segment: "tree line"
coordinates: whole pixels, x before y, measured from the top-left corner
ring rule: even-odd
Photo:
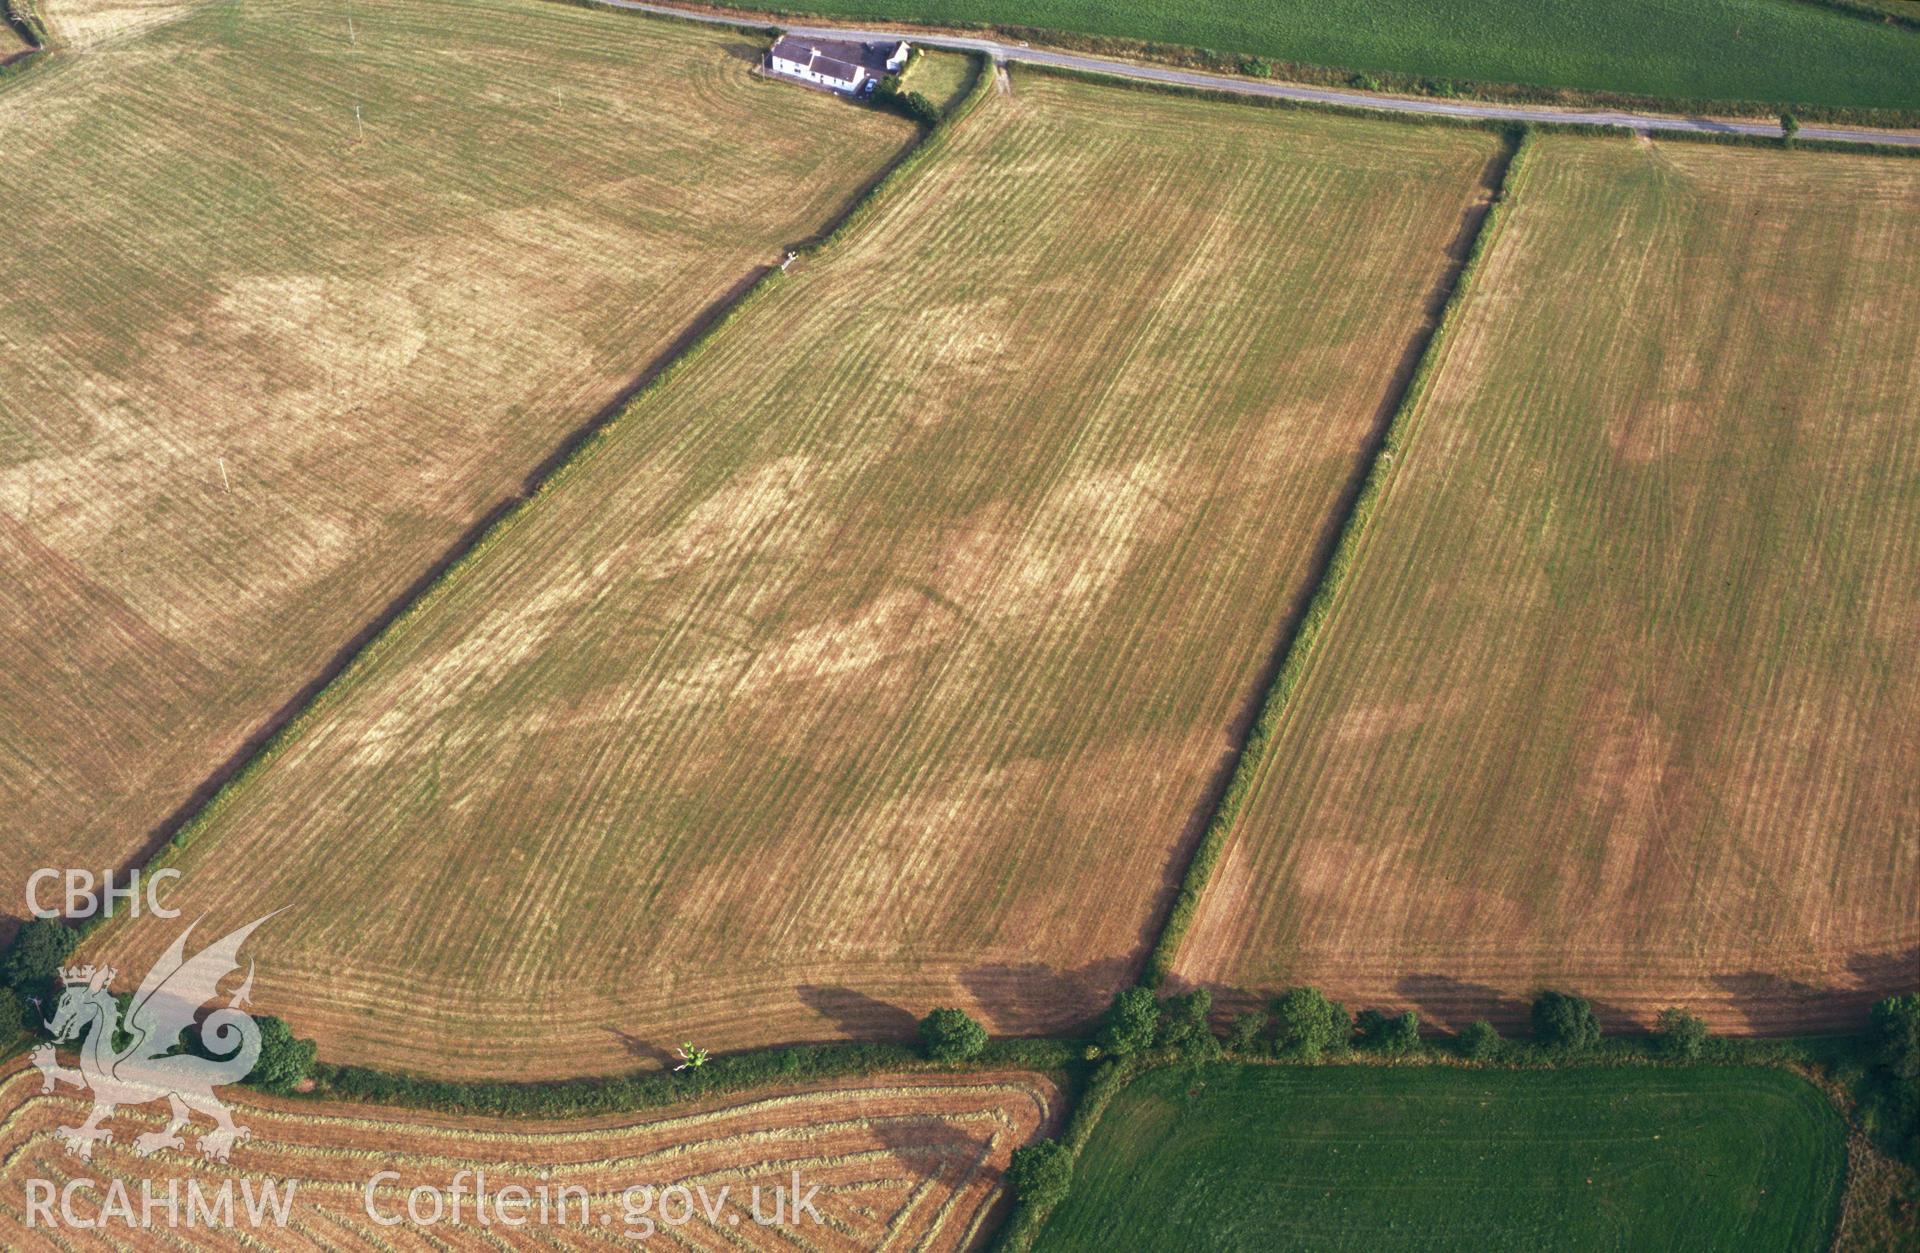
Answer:
[[[20,1042],[23,1036],[44,1037],[46,1025],[63,991],[57,973],[79,942],[79,933],[57,920],[36,918],[24,923],[0,959],[0,1053]],[[310,1078],[318,1051],[314,1040],[297,1038],[287,1023],[275,1016],[256,1014],[252,1018],[260,1032],[262,1052],[244,1082],[267,1091],[287,1094]],[[189,1031],[177,1046],[179,1051],[205,1054],[198,1039]],[[123,1021],[130,994],[116,994]]]

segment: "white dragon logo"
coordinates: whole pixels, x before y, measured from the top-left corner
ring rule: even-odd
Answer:
[[[68,1152],[90,1160],[96,1142],[112,1142],[112,1130],[102,1125],[119,1105],[135,1106],[166,1099],[172,1119],[166,1129],[136,1136],[133,1147],[140,1157],[184,1145],[179,1133],[196,1111],[213,1119],[217,1126],[199,1137],[198,1148],[205,1160],[226,1162],[234,1144],[250,1137],[249,1129],[237,1125],[213,1088],[245,1079],[262,1052],[258,1025],[241,1008],[250,997],[253,975],[250,963],[244,983],[225,1006],[207,1015],[197,1029],[204,1056],[182,1051],[183,1034],[195,1025],[200,1010],[217,996],[218,983],[238,968],[238,948],[271,914],[242,927],[187,959],[184,946],[196,923],[187,927],[150,971],[130,1000],[124,1020],[110,986],[116,972],[110,967],[61,968],[63,990],[47,1029],[57,1044],[84,1037],[77,1070],[59,1065],[53,1044],[37,1047],[32,1059],[43,1075],[42,1092],[53,1092],[58,1082],[91,1090],[94,1104],[83,1125],[57,1129]]]

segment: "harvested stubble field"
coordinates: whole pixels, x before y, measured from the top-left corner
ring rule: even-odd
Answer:
[[[1056,80],[1019,78],[1011,96],[989,95],[848,234],[775,281],[451,577],[320,704],[297,738],[220,802],[180,856],[179,904],[220,924],[290,907],[257,935],[261,1004],[295,1019],[327,1057],[460,1077],[618,1071],[683,1038],[720,1050],[805,1038],[904,1036],[931,1005],[962,1004],[1005,1033],[1076,1025],[1133,975],[1263,668],[1424,322],[1500,142],[1495,135],[1201,103]],[[97,948],[134,970],[171,929],[138,922],[103,934]]]
[[[1558,137],[1537,144],[1414,422],[1406,451],[1177,964],[1185,979],[1248,991],[1310,982],[1358,1004],[1414,1008],[1454,1025],[1483,1013],[1511,1023],[1543,984],[1590,994],[1615,1027],[1683,1003],[1726,1030],[1777,1031],[1857,1024],[1869,999],[1912,987],[1920,957],[1920,582],[1920,301],[1920,164],[1871,158]]]
[[[143,1180],[164,1198],[170,1181],[214,1191],[224,1182],[296,1181],[291,1222],[283,1232],[267,1228],[275,1248],[469,1248],[601,1246],[609,1237],[598,1216],[611,1215],[613,1235],[645,1235],[639,1218],[661,1218],[657,1201],[629,1227],[623,1192],[632,1186],[703,1188],[720,1217],[712,1223],[698,1207],[690,1224],[658,1227],[651,1238],[677,1248],[957,1249],[976,1245],[999,1207],[1001,1177],[1013,1149],[1055,1129],[1064,1094],[1045,1076],[1023,1073],[885,1077],[731,1098],[664,1113],[545,1123],[458,1118],[377,1107],[240,1094],[233,1115],[253,1132],[224,1166],[202,1162],[188,1147],[143,1159],[133,1151],[134,1136],[162,1128],[164,1105],[117,1112],[118,1135],[87,1163],[67,1155],[54,1130],[85,1118],[87,1103],[71,1094],[42,1096],[38,1072],[17,1070],[0,1087],[0,1242],[10,1249],[56,1247],[46,1230],[27,1227],[27,1180],[97,1180],[74,1195],[73,1208],[84,1219],[100,1213],[104,1190],[122,1181],[138,1213]],[[461,1222],[389,1227],[368,1216],[364,1188],[376,1172],[391,1171],[374,1194],[382,1218],[405,1217],[409,1189],[425,1185],[449,1194],[460,1171],[484,1171],[490,1196],[514,1185],[558,1199],[562,1186],[585,1189],[590,1222],[581,1224],[579,1199],[570,1200],[567,1221],[483,1230],[474,1219],[471,1177]],[[258,1248],[252,1231],[167,1230],[162,1209],[156,1230],[103,1232],[128,1247]],[[823,1222],[785,1228],[754,1223],[750,1189],[762,1187],[762,1216],[774,1214],[773,1187],[790,1187],[797,1170]],[[666,1213],[681,1215],[677,1197]]]
[[[220,0],[86,49],[63,51],[29,77],[0,86],[0,198],[8,224],[0,271],[0,587],[0,803],[10,822],[0,861],[0,916],[20,912],[19,885],[33,866],[117,866],[485,514],[729,292],[789,242],[822,229],[911,139],[907,123],[753,79],[743,38],[525,0],[409,1],[356,10],[350,43],[342,7],[299,0]]]

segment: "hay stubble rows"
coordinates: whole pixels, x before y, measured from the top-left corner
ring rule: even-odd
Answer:
[[[1920,368],[1913,355],[1920,285],[1920,171],[1911,162],[1558,137],[1538,143],[1415,422],[1410,446],[1207,895],[1178,967],[1184,978],[1250,993],[1307,981],[1358,1003],[1412,1008],[1454,1025],[1487,1013],[1511,1024],[1542,985],[1591,994],[1616,1027],[1682,1003],[1735,1032],[1850,1025],[1874,997],[1912,988],[1920,963],[1920,673],[1910,664],[1920,628]]]
[[[35,866],[112,867],[137,857],[212,777],[235,761],[472,527],[748,275],[830,221],[911,138],[906,123],[753,80],[740,37],[520,0],[379,5],[356,13],[351,41],[341,5],[272,0],[184,6],[89,46],[69,47],[0,92],[0,197],[8,224],[0,271],[0,549],[0,794],[12,831],[0,854],[1,914],[20,915],[19,886]],[[107,9],[56,5],[64,17]]]
[[[163,1219],[148,1231],[111,1226],[96,1238],[127,1248],[246,1248],[270,1236],[274,1248],[471,1248],[604,1246],[610,1236],[648,1235],[640,1219],[656,1222],[648,1242],[677,1248],[950,1249],[974,1247],[1000,1207],[1002,1175],[1013,1149],[1057,1128],[1064,1095],[1049,1078],[1020,1072],[884,1077],[763,1092],[659,1112],[554,1122],[499,1121],[311,1100],[247,1096],[233,1112],[252,1132],[226,1166],[200,1162],[189,1147],[142,1159],[131,1148],[134,1136],[161,1127],[163,1110],[122,1110],[115,1117],[121,1132],[88,1163],[66,1154],[55,1129],[84,1119],[87,1105],[72,1095],[41,1095],[38,1073],[15,1066],[0,1084],[0,1241],[13,1250],[68,1246],[72,1234],[27,1225],[29,1180],[61,1188],[80,1178],[71,1205],[82,1218],[100,1214],[106,1190],[119,1181],[139,1208],[144,1181],[162,1198],[170,1187],[216,1190],[226,1181],[294,1185],[292,1218],[286,1229],[166,1229]],[[703,1189],[714,1218],[697,1208],[692,1222],[661,1225],[658,1204],[629,1213],[625,1191],[633,1187]],[[447,1196],[462,1182],[468,1194],[462,1214],[427,1227],[379,1222],[405,1216],[410,1189],[428,1186]],[[518,1186],[537,1198],[520,1227],[501,1226],[497,1206],[485,1227],[475,1220],[473,1175],[483,1171],[490,1197]],[[751,1189],[762,1188],[760,1216],[775,1215],[774,1187],[788,1188],[797,1171],[821,1221],[803,1213],[788,1226],[755,1224]],[[583,1224],[577,1198],[561,1219],[558,1198],[562,1187],[585,1189],[589,1209]],[[536,1202],[544,1185],[553,1201],[543,1223]],[[366,1202],[368,1182],[386,1170],[373,1192],[373,1217]],[[665,1212],[681,1217],[676,1197]]]
[[[443,586],[320,704],[302,735],[222,801],[182,856],[181,905],[226,923],[291,906],[259,939],[262,1004],[294,1012],[330,1057],[459,1076],[610,1071],[684,1037],[724,1050],[797,1038],[899,1036],[931,1004],[967,1005],[1002,1033],[1056,1030],[1082,1021],[1133,974],[1263,667],[1422,326],[1499,140],[1481,131],[1410,131],[1373,120],[1273,114],[1025,77],[981,106],[859,228],[758,297]],[[105,934],[103,950],[133,969],[164,930],[135,925]]]

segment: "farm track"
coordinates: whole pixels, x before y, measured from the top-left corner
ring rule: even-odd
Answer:
[[[1541,139],[1414,421],[1412,438],[1181,951],[1177,975],[1230,991],[1228,1005],[1302,982],[1359,1005],[1413,1009],[1446,1026],[1483,1016],[1515,1026],[1542,985],[1590,995],[1610,1025],[1644,1024],[1666,1004],[1688,1005],[1722,1030],[1760,1034],[1855,1028],[1871,1000],[1910,988],[1920,963],[1920,867],[1911,833],[1920,822],[1920,688],[1896,658],[1911,648],[1920,605],[1904,572],[1915,568],[1920,377],[1910,354],[1920,259],[1909,224],[1920,203],[1920,171],[1886,158],[1719,150],[1564,137]]]
[[[785,247],[831,224],[909,144],[906,123],[771,89],[724,35],[541,4],[441,5],[425,0],[360,14],[350,43],[336,9],[291,0],[222,17],[187,7],[141,9],[146,28],[52,55],[0,95],[0,193],[15,210],[0,279],[15,293],[0,320],[0,572],[19,593],[0,614],[10,667],[0,679],[0,790],[20,833],[0,857],[0,879],[17,885],[42,864],[106,868],[142,862],[465,548],[709,322]],[[76,41],[111,13],[73,6]],[[177,101],[156,124],[153,100]]]
[[[40,1095],[38,1073],[15,1064],[0,1085],[0,1244],[18,1250],[67,1246],[26,1225],[26,1180],[120,1182],[130,1188],[137,1214],[142,1181],[151,1181],[163,1198],[170,1183],[216,1189],[225,1181],[297,1180],[291,1223],[284,1231],[165,1230],[123,1231],[101,1232],[107,1242],[130,1248],[244,1248],[271,1234],[273,1248],[503,1248],[533,1240],[541,1247],[604,1246],[608,1237],[596,1216],[611,1213],[616,1237],[625,1224],[621,1193],[633,1185],[705,1187],[710,1199],[729,1188],[726,1217],[659,1228],[653,1239],[676,1248],[963,1249],[979,1245],[1001,1206],[1001,1177],[1013,1149],[1055,1129],[1064,1095],[1047,1077],[1025,1073],[889,1076],[727,1098],[668,1110],[554,1122],[461,1118],[351,1104],[237,1093],[235,1116],[254,1136],[234,1149],[231,1165],[204,1164],[187,1149],[141,1160],[132,1150],[133,1135],[161,1128],[163,1111],[150,1107],[116,1112],[117,1136],[84,1164],[66,1154],[53,1129],[84,1119],[87,1103],[72,1095]],[[363,1196],[368,1179],[388,1169],[399,1177],[382,1183],[374,1201],[383,1217],[404,1216],[408,1189],[422,1184],[450,1191],[460,1170],[484,1171],[491,1196],[510,1186],[586,1189],[593,1221],[486,1230],[473,1221],[470,1180],[464,1219],[427,1226],[383,1226],[368,1215]],[[750,1188],[789,1186],[794,1171],[812,1188],[822,1224],[760,1228],[751,1221]],[[75,1196],[82,1216],[99,1211],[102,1195],[89,1186]]]
[[[592,0],[607,7],[668,16],[691,22],[760,30],[772,25],[800,37],[870,41],[903,37],[923,46],[984,54],[997,63],[1024,63],[1166,86],[1383,113],[1454,119],[1558,125],[1621,127],[1641,134],[1675,133],[1780,138],[1779,124],[1613,110],[1450,101],[1264,81],[1034,47],[982,37],[937,33],[918,28],[787,22],[770,16],[761,19],[693,10],[635,0]],[[1799,131],[1802,138],[1854,144],[1920,147],[1920,131],[1807,124]]]
[[[331,1059],[465,1077],[602,1073],[661,1058],[663,1043],[690,1037],[724,1050],[799,1039],[906,1036],[931,1004],[967,1005],[1004,1034],[1075,1027],[1134,974],[1179,855],[1279,625],[1305,592],[1315,545],[1392,398],[1391,377],[1420,328],[1499,137],[1479,131],[1411,131],[1375,120],[1230,110],[1043,79],[987,99],[853,231],[769,285],[522,510],[321,700],[277,756],[229,790],[181,854],[180,905],[215,925],[289,903],[296,908],[259,937],[261,1003],[294,1013]],[[134,969],[160,935],[133,922],[91,941]]]

